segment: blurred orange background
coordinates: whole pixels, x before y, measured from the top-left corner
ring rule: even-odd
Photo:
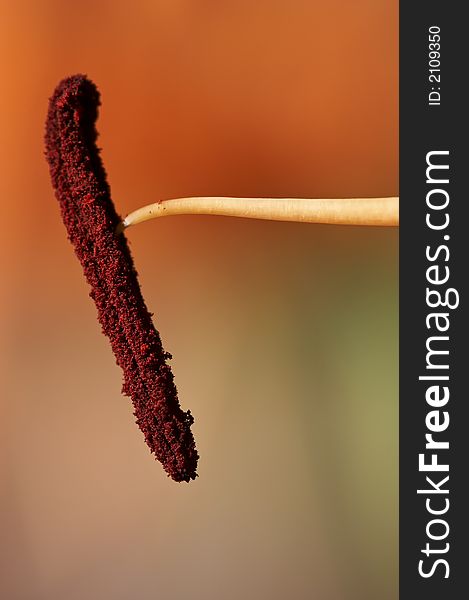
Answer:
[[[0,407],[0,596],[8,600],[199,599],[313,599],[337,600],[397,598],[397,453],[398,231],[393,229],[317,226],[208,217],[178,217],[142,224],[128,232],[146,300],[172,361],[181,404],[195,415],[194,431],[201,459],[198,479],[189,485],[172,483],[149,454],[133,418],[130,401],[120,395],[121,375],[98,325],[86,285],[60,219],[43,154],[43,132],[48,99],[60,78],[78,72],[87,73],[102,92],[98,139],[117,208],[123,214],[156,199],[192,195],[228,195],[324,197],[394,195],[398,193],[398,0],[304,1],[65,0],[0,0],[0,198],[2,214],[1,362],[3,391]]]

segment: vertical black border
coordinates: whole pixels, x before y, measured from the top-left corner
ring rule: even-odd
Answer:
[[[467,540],[468,528],[467,469],[466,460],[469,456],[469,397],[465,377],[469,377],[469,355],[465,338],[469,332],[466,308],[467,288],[466,262],[469,256],[469,230],[466,220],[469,204],[469,194],[466,188],[466,176],[469,172],[467,97],[469,26],[463,15],[466,3],[429,0],[425,2],[400,2],[400,532],[400,600],[460,599],[466,595],[466,579],[469,575]],[[426,374],[426,341],[430,333],[425,322],[429,309],[426,302],[426,269],[432,265],[425,256],[427,246],[435,249],[441,244],[446,244],[450,251],[449,261],[445,262],[442,254],[437,264],[450,266],[450,279],[446,286],[457,288],[460,298],[459,308],[448,311],[451,325],[447,334],[450,354],[441,361],[449,362],[450,399],[444,410],[449,412],[450,424],[448,429],[434,438],[449,441],[450,448],[439,452],[439,462],[449,462],[449,474],[433,473],[436,482],[448,474],[449,495],[434,495],[435,504],[446,496],[450,502],[448,512],[442,516],[448,523],[450,530],[447,538],[437,543],[427,538],[426,526],[433,517],[428,513],[425,504],[427,496],[417,494],[418,489],[429,488],[424,476],[433,474],[419,472],[418,455],[425,452],[426,416],[431,409],[424,396],[429,382],[419,381],[419,376]],[[444,186],[450,196],[449,213],[450,223],[446,231],[433,231],[426,226],[426,196],[430,188],[426,181],[426,154],[434,150],[449,150],[449,184]],[[433,25],[441,28],[441,84],[429,82],[429,29]],[[418,572],[419,561],[424,559],[427,572],[437,558],[447,559],[449,566],[449,577],[445,578],[446,568],[439,564],[432,577],[424,578]],[[421,551],[428,541],[441,548],[448,542],[449,552],[427,558]],[[428,106],[428,95],[432,87],[441,88],[441,106]]]

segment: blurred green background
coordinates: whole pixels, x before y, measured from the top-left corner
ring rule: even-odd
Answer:
[[[201,476],[189,485],[172,483],[149,454],[132,415],[130,400],[120,395],[121,377],[106,340],[101,334],[81,270],[66,239],[43,156],[42,137],[48,98],[62,76],[85,71],[101,89],[100,143],[115,202],[122,214],[159,198],[187,195],[225,195],[327,197],[397,195],[398,4],[396,0],[268,1],[94,1],[25,0],[15,3],[0,0],[0,64],[3,84],[0,99],[0,198],[4,224],[2,232],[1,361],[3,392],[0,407],[0,596],[9,600],[197,599],[255,599],[384,600],[397,598],[398,396],[398,230],[336,227],[204,217],[179,217],[140,225],[128,233],[146,300],[172,360],[181,405],[194,413]]]

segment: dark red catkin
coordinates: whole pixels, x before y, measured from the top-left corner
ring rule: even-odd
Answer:
[[[172,357],[163,350],[159,334],[155,328],[142,296],[132,258],[124,234],[116,234],[115,230],[120,221],[111,199],[110,190],[96,143],[97,133],[95,127],[100,101],[96,86],[82,74],[63,79],[50,100],[46,126],[46,154],[52,181],[67,231],[91,289],[90,295],[95,302],[103,332],[109,338],[118,365],[124,370],[123,393],[131,397],[137,422],[151,451],[162,464],[167,473],[176,481],[189,481],[195,478],[198,456],[190,427],[194,420],[189,411],[184,413],[179,404],[171,370],[165,361]]]

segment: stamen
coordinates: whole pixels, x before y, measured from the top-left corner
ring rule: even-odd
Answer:
[[[185,412],[180,407],[171,369],[167,362],[171,356],[163,350],[159,333],[155,328],[142,296],[132,258],[124,235],[116,236],[115,231],[120,221],[111,199],[110,190],[96,144],[97,133],[95,127],[99,103],[99,93],[94,84],[83,75],[77,75],[61,81],[50,101],[46,127],[46,153],[53,185],[67,232],[91,289],[90,295],[95,302],[103,332],[109,338],[118,365],[124,370],[123,393],[131,397],[137,422],[151,451],[162,464],[167,473],[176,481],[189,481],[195,478],[198,456],[190,427],[194,420],[189,411]]]

